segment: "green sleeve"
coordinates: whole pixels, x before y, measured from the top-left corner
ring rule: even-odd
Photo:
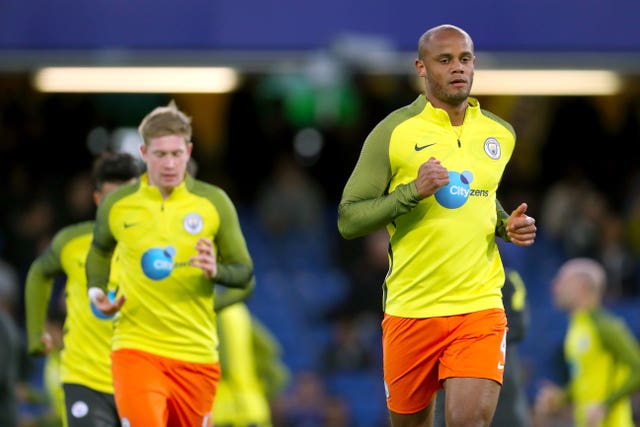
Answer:
[[[508,236],[506,228],[507,222],[509,215],[504,209],[498,199],[496,199],[496,208],[497,218],[495,234],[500,237],[505,241],[510,242],[510,238]]]
[[[397,120],[386,120],[377,125],[366,139],[355,167],[344,189],[338,210],[338,228],[342,236],[347,239],[351,239],[365,235],[384,227],[397,217],[408,212],[417,205],[420,199],[414,182],[397,186],[392,193],[387,193],[392,174],[389,156],[389,141]]]
[[[609,407],[620,399],[631,394],[640,389],[640,349],[635,338],[622,320],[596,312],[594,315],[594,322],[599,333],[604,348],[608,350],[617,364],[625,365],[629,367],[629,375],[625,382],[616,389],[611,391],[604,403]]]
[[[48,310],[55,278],[60,277],[66,274],[62,262],[62,256],[65,248],[74,238],[85,236],[92,231],[92,222],[88,221],[62,228],[53,238],[50,245],[40,256],[35,259],[28,270],[25,288],[25,309],[27,332],[28,350],[31,355],[42,355],[44,350],[41,337],[45,331]]]
[[[255,288],[255,279],[253,276],[252,278],[247,286],[240,288],[220,287],[216,287],[215,292],[216,290],[214,301],[214,310],[218,312],[236,303],[244,301],[250,296]]]
[[[103,290],[106,295],[108,287],[112,257],[117,243],[112,234],[109,225],[109,213],[112,203],[113,198],[107,197],[98,207],[93,234],[93,238],[86,261],[87,288],[97,287]]]
[[[32,263],[27,274],[25,290],[25,310],[27,331],[28,349],[29,354],[34,355],[44,355],[44,346],[40,339],[45,331],[45,327],[48,307],[52,292],[55,277],[64,273],[61,266],[59,254],[50,246],[47,250]]]
[[[217,284],[233,288],[245,288],[250,286],[253,275],[253,263],[246,244],[241,228],[235,207],[230,199],[220,188],[213,195],[213,201],[220,214],[220,224],[219,231],[215,238],[217,250],[217,275],[213,280]]]

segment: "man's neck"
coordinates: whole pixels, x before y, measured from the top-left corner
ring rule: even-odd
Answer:
[[[427,98],[431,104],[435,107],[446,111],[450,119],[451,125],[455,126],[459,126],[463,124],[467,107],[468,107],[468,99],[466,99],[462,102],[460,104],[454,105],[449,104],[437,99],[435,99],[427,94]]]

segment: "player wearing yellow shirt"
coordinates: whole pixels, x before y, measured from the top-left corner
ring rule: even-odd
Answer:
[[[158,107],[144,118],[139,127],[144,143],[140,148],[147,170],[137,183],[121,188],[107,197],[98,209],[93,241],[87,259],[87,279],[90,297],[100,311],[106,314],[116,313],[111,358],[116,403],[123,425],[140,426],[207,426],[211,424],[210,414],[220,374],[214,308],[214,285],[241,288],[251,285],[253,266],[233,203],[221,188],[197,180],[185,172],[192,151],[190,119],[172,103],[165,107]],[[118,286],[122,295],[112,303],[105,295],[111,260],[117,243]]]
[[[420,37],[415,68],[425,83],[425,91],[413,103],[390,114],[375,127],[365,141],[357,163],[345,187],[339,208],[338,227],[344,238],[356,238],[386,226],[390,236],[390,266],[384,285],[383,364],[388,406],[393,427],[433,424],[434,397],[440,386],[445,389],[445,410],[449,426],[489,425],[497,402],[503,373],[506,324],[500,289],[506,279],[495,239],[496,233],[518,245],[532,245],[535,238],[535,220],[525,215],[527,206],[523,203],[508,216],[496,200],[496,191],[515,146],[515,132],[507,122],[480,108],[478,100],[469,97],[473,79],[475,59],[473,42],[466,32],[452,25],[442,25],[429,30]]]
[[[280,346],[270,332],[253,317],[244,303],[237,303],[217,312],[218,331],[220,342],[220,359],[222,374],[213,409],[214,423],[216,427],[272,427],[270,399],[279,393],[288,381],[289,372],[280,359]]]
[[[64,347],[60,356],[60,380],[64,389],[66,413],[66,425],[72,427],[95,426],[115,426],[119,425],[113,394],[109,356],[111,348],[112,323],[110,319],[96,317],[92,311],[86,289],[85,261],[91,242],[94,224],[93,220],[66,227],[55,235],[49,248],[31,264],[27,277],[25,295],[28,345],[29,353],[33,355],[46,355],[53,349],[51,336],[46,330],[47,311],[55,278],[65,276],[66,316],[64,323]],[[97,204],[110,192],[139,176],[140,169],[135,159],[129,153],[104,154],[95,162],[93,173],[95,187],[94,200]]]
[[[573,405],[574,422],[577,427],[634,427],[630,395],[640,389],[640,348],[635,338],[623,320],[610,313],[601,306],[606,286],[606,274],[604,268],[597,261],[586,258],[574,258],[564,263],[553,280],[553,294],[555,305],[569,313],[570,320],[564,343],[565,358],[569,366],[570,382],[564,389],[550,383],[541,389],[536,400],[536,409],[539,414],[546,415],[555,412],[567,403]]]

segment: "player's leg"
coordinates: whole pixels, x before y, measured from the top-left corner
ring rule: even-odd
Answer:
[[[208,364],[183,362],[171,359],[164,360],[167,377],[171,383],[171,396],[168,403],[170,412],[168,427],[198,426],[207,427],[212,425],[212,409],[221,372],[219,363],[212,363]]]
[[[116,408],[114,395],[97,391],[83,385],[64,383],[63,387],[65,399],[66,425],[69,427],[110,427],[121,426]]]
[[[390,415],[391,425],[394,427],[432,427],[434,419],[434,410],[435,396],[431,403],[425,408],[417,413],[409,414],[401,414],[389,411]]]
[[[445,418],[448,427],[489,426],[496,408],[503,378],[506,350],[506,316],[502,309],[491,309],[450,318],[457,323],[451,337],[453,340],[446,349],[440,360],[439,373],[445,392]]]
[[[123,425],[154,427],[166,427],[169,415],[167,403],[170,391],[160,362],[156,356],[136,350],[120,349],[111,353],[115,398],[118,412]]]
[[[444,382],[445,398],[445,417],[447,427],[488,427],[491,423],[498,400],[501,385],[493,380],[474,378],[449,378]]]
[[[447,337],[446,318],[420,319],[403,318],[386,315],[382,325],[383,333],[384,377],[387,403],[393,427],[431,427],[433,423],[435,395],[439,388],[437,364]]]

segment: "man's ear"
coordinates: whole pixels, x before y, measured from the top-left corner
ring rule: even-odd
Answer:
[[[426,71],[426,67],[424,65],[423,61],[418,58],[418,59],[415,60],[415,67],[418,74],[420,78],[425,78],[427,73]]]

